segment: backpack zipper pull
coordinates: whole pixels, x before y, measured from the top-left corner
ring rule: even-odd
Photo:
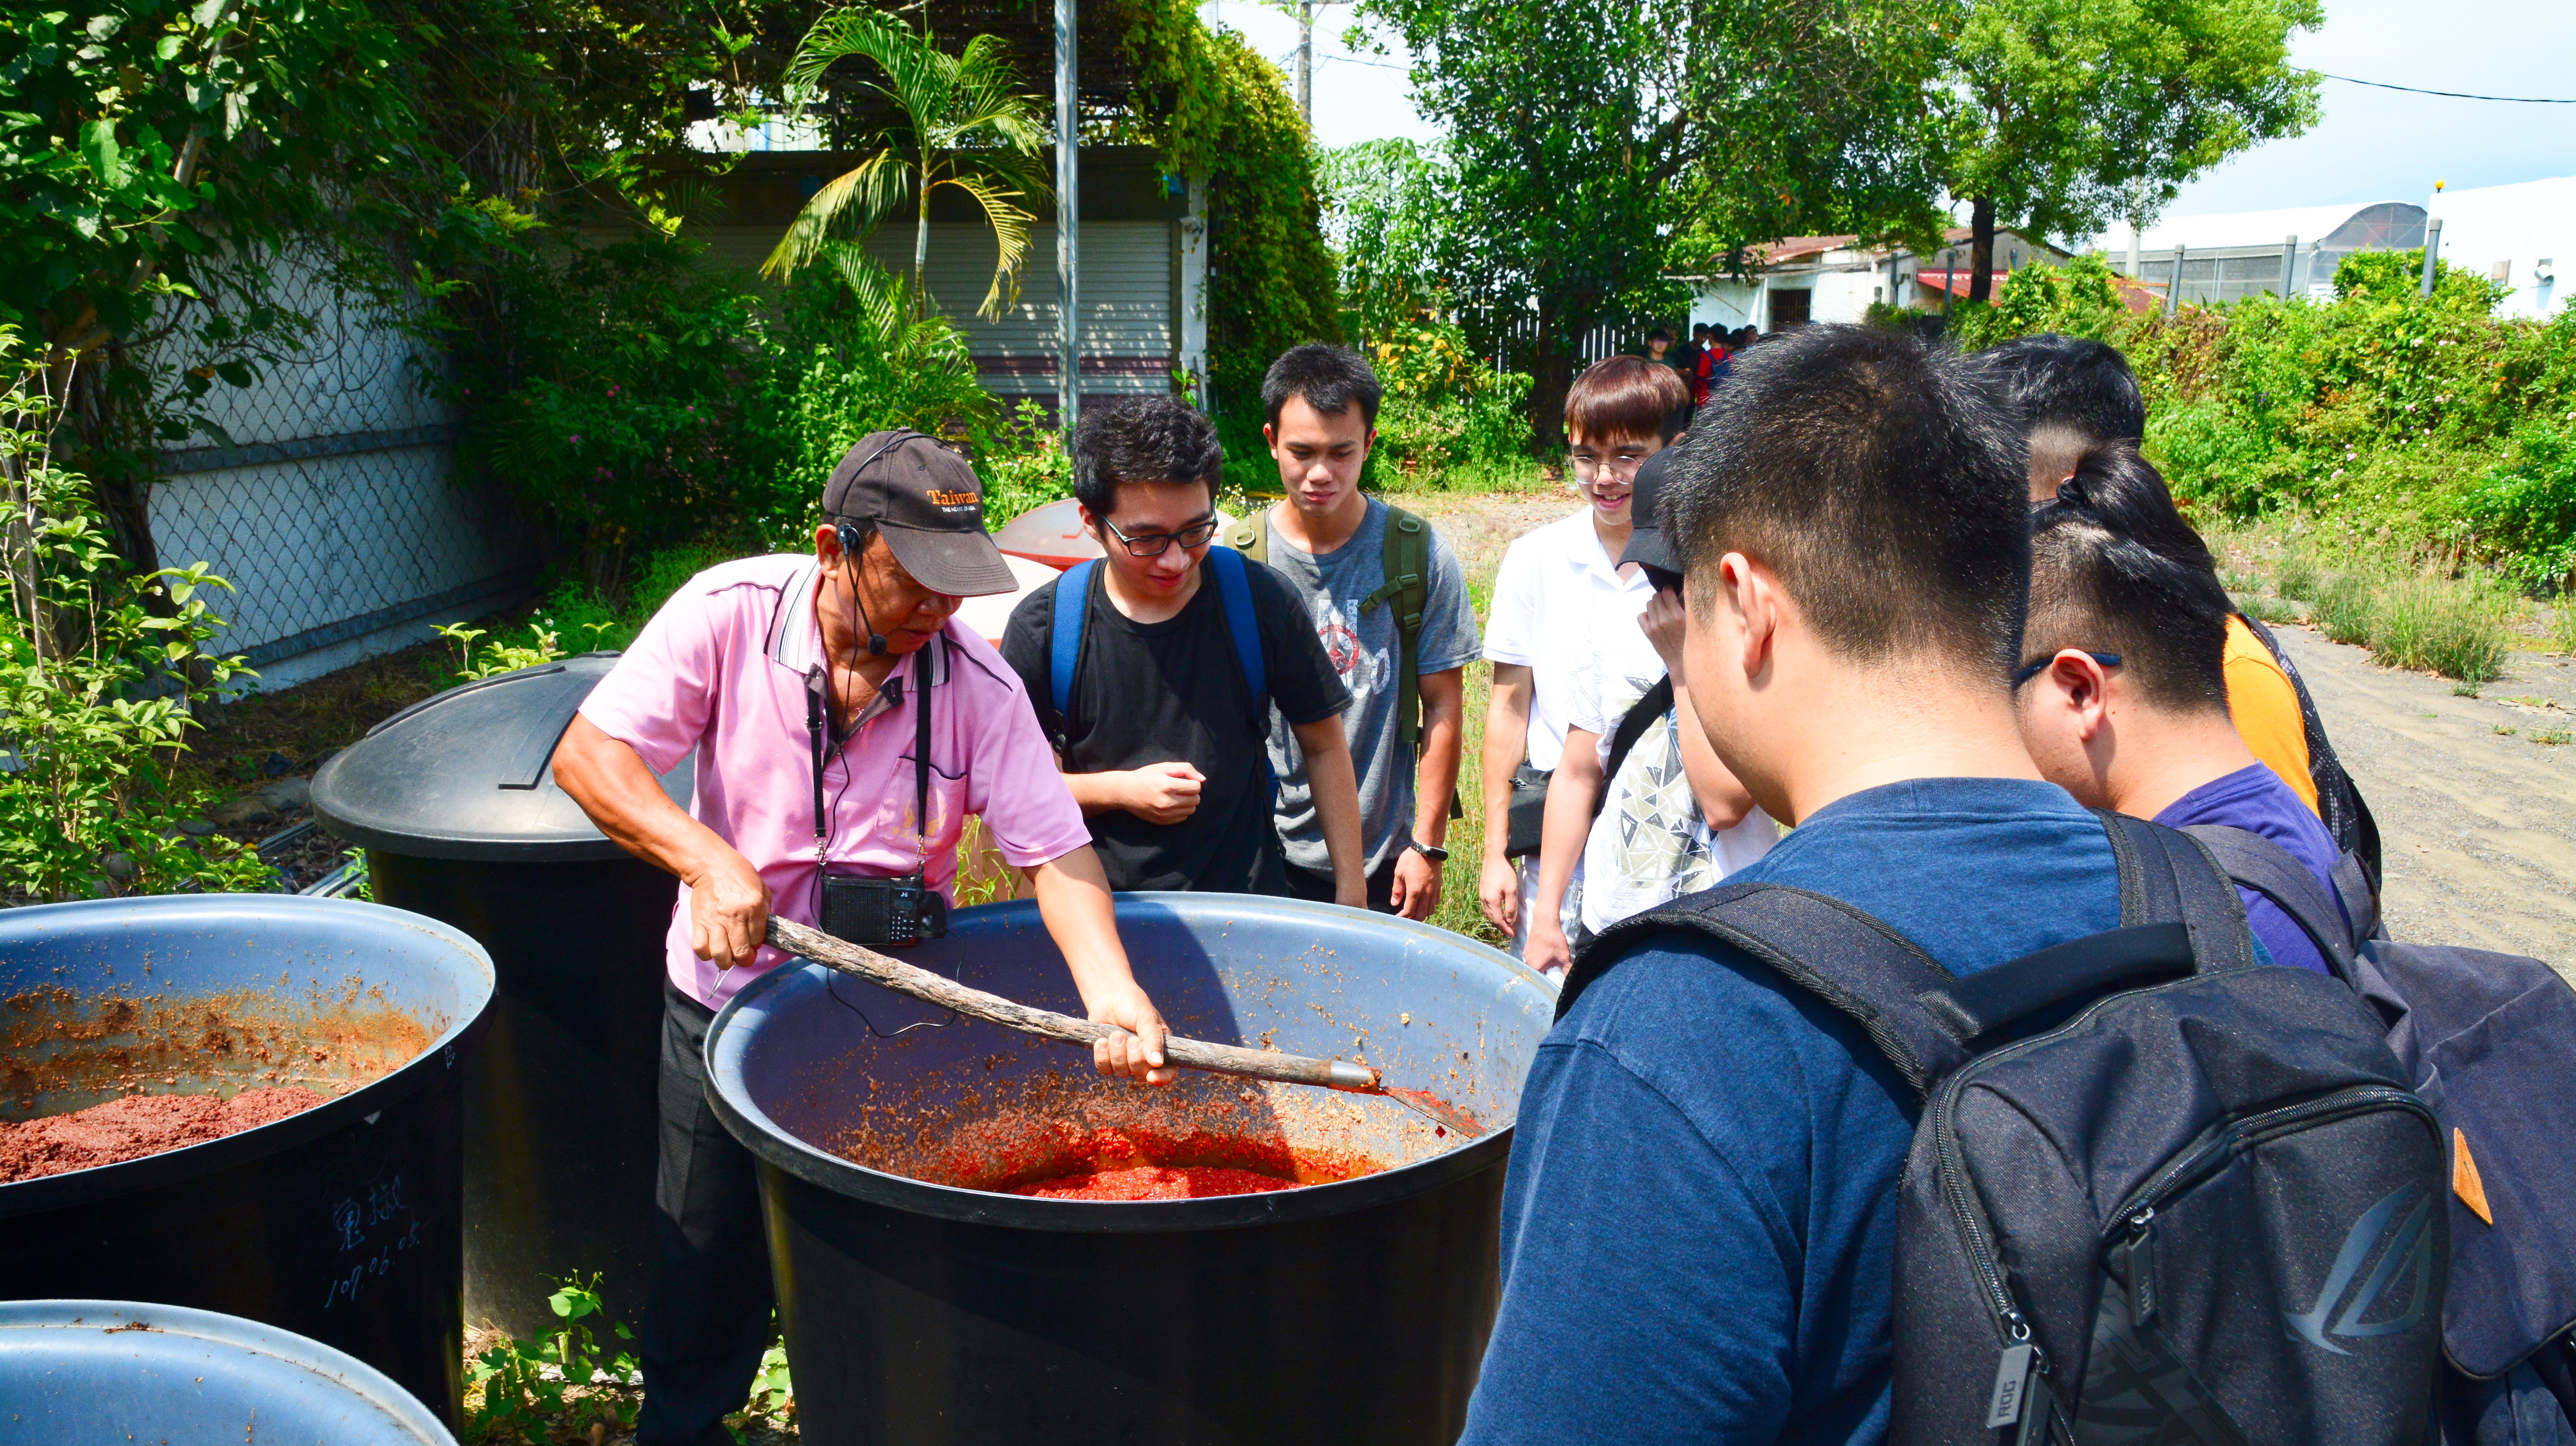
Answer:
[[[2044,1370],[2044,1357],[2040,1348],[2031,1342],[2028,1321],[2016,1308],[2006,1312],[2004,1319],[2012,1344],[2002,1351],[1991,1395],[1986,1425],[1989,1430],[2011,1426],[2022,1419],[2036,1377]]]
[[[2150,1205],[2129,1218],[2128,1223],[2133,1232],[2127,1244],[2127,1270],[2133,1326],[2143,1327],[2149,1323],[2157,1307],[2151,1223],[2156,1211]]]

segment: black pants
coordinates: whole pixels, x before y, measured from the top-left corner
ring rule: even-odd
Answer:
[[[715,1013],[667,982],[659,1088],[660,1125],[655,1275],[639,1350],[646,1397],[637,1424],[637,1446],[731,1446],[722,1418],[744,1407],[761,1358],[773,1337],[774,1296],[753,1155],[729,1134],[707,1103],[703,1045]]]
[[[1286,870],[1288,894],[1292,898],[1329,903],[1334,902],[1336,894],[1334,875],[1330,871],[1316,872],[1289,865]],[[1397,863],[1402,857],[1400,852],[1367,878],[1367,907],[1375,912],[1396,913],[1392,900],[1392,887]]]

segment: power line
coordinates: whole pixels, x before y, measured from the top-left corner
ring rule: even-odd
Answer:
[[[1409,73],[1410,67],[1385,62],[1362,59],[1358,57],[1325,53],[1320,53],[1315,57],[1319,59]]]
[[[2552,104],[2576,104],[2576,99],[2509,97],[2434,90],[2359,79],[2322,72],[2316,72],[2324,78],[2362,86],[2443,97],[2511,103]]]

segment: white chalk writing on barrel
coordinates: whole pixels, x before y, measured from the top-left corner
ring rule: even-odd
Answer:
[[[389,1272],[397,1258],[420,1245],[420,1225],[407,1203],[400,1175],[375,1182],[359,1192],[333,1201],[327,1213],[341,1253],[359,1255],[333,1276],[326,1293],[325,1311],[354,1300],[366,1283]]]

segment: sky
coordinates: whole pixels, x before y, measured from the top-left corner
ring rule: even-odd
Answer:
[[[2518,105],[2413,95],[2328,80],[2322,90],[2323,119],[2305,135],[2259,145],[2187,186],[2165,214],[2179,216],[2391,199],[2422,201],[2440,179],[2454,189],[2576,174],[2576,105]],[[2331,74],[2426,88],[2497,95],[2576,98],[2576,0],[2473,0],[2454,6],[2428,6],[2420,0],[2325,0],[2326,24],[2293,37],[2293,61]],[[1335,3],[1317,10],[1314,122],[1319,141],[1335,146],[1386,136],[1432,139],[1438,134],[1412,107],[1400,45],[1384,56],[1348,51],[1340,41],[1350,22],[1350,6]],[[1291,14],[1255,0],[1212,0],[1200,14],[1242,33],[1293,78],[1297,27]]]

